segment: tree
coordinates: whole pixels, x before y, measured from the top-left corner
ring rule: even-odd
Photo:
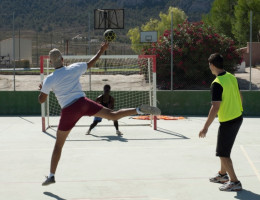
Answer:
[[[258,0],[238,0],[238,4],[235,6],[235,10],[234,12],[236,20],[235,20],[233,25],[232,27],[232,31],[236,39],[240,44],[241,45],[245,45],[248,40],[249,42],[250,26],[250,11],[253,11],[253,24],[252,22],[253,28],[253,41],[257,41],[257,35],[259,34],[260,26],[260,1]]]
[[[173,21],[174,27],[177,27],[177,25],[183,22],[187,19],[187,15],[181,10],[177,8],[171,7],[170,6],[167,13],[162,13],[162,11],[159,15],[160,20],[156,19],[151,19],[145,24],[140,27],[136,27],[129,30],[127,35],[128,35],[132,43],[131,49],[132,48],[136,53],[140,53],[140,52],[145,45],[149,45],[150,44],[146,44],[142,45],[140,42],[140,31],[157,31],[160,36],[166,29],[170,29],[171,25],[171,12],[173,12]]]
[[[169,89],[171,77],[170,72],[170,64],[171,52],[173,53],[173,60],[174,64],[173,73],[173,89],[195,89],[208,88],[214,78],[208,66],[208,57],[213,53],[218,52],[222,54],[224,58],[225,69],[232,73],[236,70],[237,65],[241,63],[242,59],[233,40],[221,34],[217,34],[214,28],[204,24],[203,22],[191,23],[186,21],[174,28],[173,50],[171,51],[171,31],[167,30],[160,37],[157,43],[153,43],[149,46],[144,47],[143,53],[149,55],[156,55],[157,60],[157,80],[158,88],[163,89]]]
[[[217,32],[221,34],[225,34],[226,36],[234,38],[234,36],[232,32],[232,23],[234,20],[234,7],[237,3],[237,0],[215,0],[212,5],[212,7],[209,14],[203,16],[203,20],[206,24],[214,27]]]

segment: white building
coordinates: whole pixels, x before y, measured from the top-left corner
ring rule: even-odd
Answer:
[[[15,38],[15,60],[29,60],[30,64],[32,64],[32,41],[29,39],[20,38]],[[4,40],[0,41],[0,56],[5,57],[10,57],[11,60],[13,60],[13,38],[11,38]]]

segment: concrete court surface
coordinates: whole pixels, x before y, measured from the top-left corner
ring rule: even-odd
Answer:
[[[158,131],[154,131],[150,126],[121,126],[120,130],[124,133],[124,137],[116,137],[114,126],[98,126],[92,131],[92,135],[84,135],[88,127],[75,127],[70,134],[65,144],[62,156],[56,174],[56,183],[48,186],[42,187],[41,183],[49,173],[50,158],[55,140],[55,131],[49,128],[46,133],[41,132],[41,117],[0,117],[0,200],[39,200],[43,199],[50,200],[185,200],[229,200],[233,199],[246,200],[260,200],[260,118],[245,118],[233,148],[232,157],[236,172],[243,185],[244,190],[240,192],[221,192],[218,188],[221,184],[209,183],[208,178],[216,174],[219,169],[219,160],[215,155],[215,148],[218,125],[217,118],[213,123],[209,130],[207,138],[199,139],[198,134],[206,119],[205,117],[189,117],[183,120],[168,121],[158,120]],[[85,117],[80,120],[79,124],[90,124],[93,119]],[[102,125],[113,123],[103,119]],[[125,117],[121,122],[134,120]]]

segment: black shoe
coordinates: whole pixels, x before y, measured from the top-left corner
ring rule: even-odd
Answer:
[[[124,134],[118,130],[116,130],[116,134],[119,136],[122,136]]]
[[[46,180],[42,183],[42,186],[45,186],[55,183],[55,177],[53,176],[49,178],[50,177],[46,176]]]

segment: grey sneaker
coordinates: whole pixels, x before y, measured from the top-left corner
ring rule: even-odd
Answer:
[[[89,135],[91,131],[92,130],[88,130],[86,133],[86,135]]]
[[[118,136],[122,136],[123,134],[121,131],[117,130],[116,129],[116,133]]]
[[[209,179],[210,182],[219,183],[225,183],[229,181],[229,178],[227,174],[221,175],[219,172],[216,176]]]
[[[161,114],[161,110],[159,108],[150,106],[148,105],[141,105],[139,108],[140,111],[145,114],[159,115]]]
[[[49,178],[47,177],[49,176],[46,176],[46,180],[42,183],[42,186],[45,186],[55,183],[55,177],[53,176]]]
[[[220,187],[219,188],[220,191],[241,191],[242,189],[242,185],[240,181],[236,182],[228,181],[230,182],[227,182]]]

